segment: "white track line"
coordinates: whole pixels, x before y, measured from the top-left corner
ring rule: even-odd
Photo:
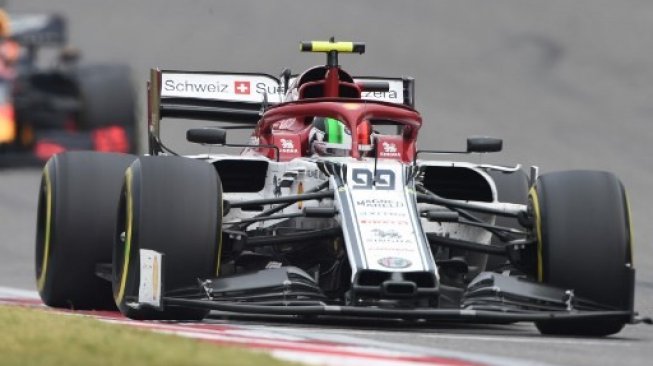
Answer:
[[[36,291],[25,290],[7,287],[0,286],[0,297],[7,297],[33,299],[41,299]]]
[[[478,353],[468,352],[463,352],[423,346],[415,346],[410,343],[412,334],[405,334],[406,338],[404,343],[400,343],[389,341],[380,341],[373,339],[359,337],[360,335],[367,336],[381,333],[386,334],[399,334],[396,332],[387,332],[344,329],[338,330],[322,328],[318,330],[303,327],[299,328],[237,324],[237,326],[256,332],[261,331],[274,331],[298,336],[319,341],[358,345],[377,349],[392,350],[400,349],[405,352],[411,352],[415,354],[431,355],[435,356],[462,359],[489,365],[520,366],[545,366],[550,364],[539,361],[499,356],[495,356]],[[420,337],[426,333],[419,333]],[[443,335],[445,339],[447,335]]]
[[[419,331],[411,334],[418,335],[421,337],[443,339],[453,339],[472,340],[504,343],[508,342],[521,343],[567,344],[572,345],[605,346],[616,346],[629,347],[633,345],[629,342],[617,339],[586,340],[575,338],[553,338],[545,336],[540,336],[528,337],[508,335],[507,334],[493,335],[455,334],[451,333],[431,333]],[[372,331],[344,329],[321,329],[321,332],[327,332],[333,334],[345,333],[348,334],[355,334],[365,336],[371,336],[381,334],[391,336],[399,334],[395,331],[390,331],[376,330]],[[284,330],[292,331],[294,328],[285,328]]]
[[[518,343],[529,343],[552,344],[584,345],[591,346],[610,346],[629,347],[633,345],[629,342],[625,342],[620,340],[610,340],[608,339],[595,341],[589,340],[585,340],[574,338],[549,338],[545,336],[541,336],[542,338],[519,337],[502,335],[500,336],[489,336],[467,335],[437,334],[427,333],[421,335],[428,338],[451,339],[462,339],[482,341],[497,342],[505,343],[509,342]]]

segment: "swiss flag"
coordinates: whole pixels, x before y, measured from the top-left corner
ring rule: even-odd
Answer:
[[[235,81],[234,84],[235,90],[235,94],[250,94],[250,82],[248,81]]]

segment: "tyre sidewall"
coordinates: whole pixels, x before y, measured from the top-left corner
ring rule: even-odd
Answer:
[[[96,264],[111,262],[112,236],[115,224],[116,200],[120,187],[120,172],[133,160],[134,156],[118,154],[103,154],[91,152],[71,152],[54,156],[45,166],[41,184],[38,210],[35,260],[37,288],[44,303],[50,306],[83,309],[114,309],[110,283],[96,276]]]
[[[126,229],[124,246],[117,242],[114,251],[114,294],[117,305],[124,315],[136,319],[196,320],[205,317],[208,311],[167,307],[163,312],[145,307],[137,309],[126,305],[137,298],[140,279],[140,267],[139,258],[140,248],[153,250],[164,254],[163,279],[166,292],[198,286],[197,280],[215,276],[219,251],[221,216],[221,186],[215,169],[209,163],[176,157],[142,157],[126,171],[124,187],[125,200],[120,206],[126,210],[131,197],[132,206],[131,223],[131,235]],[[122,229],[118,226],[115,237],[118,241]],[[127,219],[128,214],[118,219]],[[128,242],[129,250],[124,250]],[[125,270],[125,260],[128,264]]]

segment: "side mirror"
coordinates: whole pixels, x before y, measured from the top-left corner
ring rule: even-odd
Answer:
[[[71,64],[75,63],[79,61],[81,57],[81,52],[78,48],[70,46],[66,46],[60,50],[59,59],[59,61],[63,64]]]
[[[222,145],[226,143],[227,131],[223,129],[217,128],[195,128],[187,130],[186,137],[187,141],[194,143],[204,144],[211,145]]]
[[[467,153],[477,153],[498,152],[502,150],[502,139],[489,137],[471,137],[467,139]]]

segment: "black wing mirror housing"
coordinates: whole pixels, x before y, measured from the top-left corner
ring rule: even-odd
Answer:
[[[503,140],[498,138],[489,137],[483,136],[478,136],[474,137],[469,137],[467,140],[467,153],[477,153],[498,152],[502,150]]]
[[[186,137],[187,141],[194,143],[210,145],[223,145],[226,143],[227,131],[223,129],[217,128],[195,128],[187,130]]]

